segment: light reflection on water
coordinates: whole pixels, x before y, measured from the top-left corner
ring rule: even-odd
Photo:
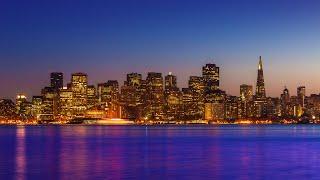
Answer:
[[[0,127],[0,179],[78,179],[125,179],[159,179],[168,178],[172,179],[181,178],[185,179],[210,178],[250,179],[255,178],[288,178],[293,179],[320,178],[318,174],[320,170],[320,126],[239,126],[228,125],[224,126],[90,126],[8,126]]]
[[[26,169],[26,161],[25,142],[25,128],[24,126],[20,126],[16,128],[16,138],[17,142],[16,149],[16,154],[15,156],[16,160],[15,175],[15,179],[23,180],[25,179]]]

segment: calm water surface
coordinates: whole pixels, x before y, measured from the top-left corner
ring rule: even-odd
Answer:
[[[305,125],[299,126],[243,126],[228,125],[224,126],[95,126],[0,126],[0,179],[143,179],[197,179],[201,178],[230,179],[313,179],[320,179],[320,126]]]

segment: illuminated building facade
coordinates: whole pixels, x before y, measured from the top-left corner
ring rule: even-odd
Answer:
[[[33,117],[37,120],[41,120],[41,118],[40,118],[42,113],[43,107],[43,96],[33,96],[32,99],[32,108],[31,113]]]
[[[73,118],[73,94],[72,89],[67,87],[63,87],[60,91],[59,95],[60,109],[60,114],[62,119],[69,119]]]
[[[226,96],[225,105],[225,111],[224,109],[225,115],[224,119],[230,120],[234,120],[238,118],[238,97],[234,96]]]
[[[16,113],[20,118],[25,120],[30,118],[31,116],[31,107],[32,109],[31,103],[27,101],[27,97],[23,94],[18,94],[16,97]]]
[[[50,75],[50,86],[56,90],[58,90],[62,88],[63,88],[63,73],[59,72],[52,72]]]
[[[210,94],[206,94],[205,101],[204,103],[205,107],[204,111],[205,120],[213,121],[217,121],[222,120],[225,118],[225,105],[226,95],[225,91],[219,90],[220,89],[212,91]]]
[[[262,58],[261,56],[259,57],[258,70],[257,81],[256,86],[256,90],[254,100],[254,105],[253,103],[254,109],[254,114],[253,112],[254,117],[259,118],[263,118],[267,117],[267,107],[266,96],[265,85],[264,81],[263,68]]]
[[[89,85],[91,86],[87,86],[87,108],[90,109],[96,106],[97,102],[97,94],[96,87],[93,85]]]
[[[80,117],[85,115],[87,108],[87,91],[88,81],[87,74],[83,73],[73,73],[71,79],[71,87],[73,95],[73,114],[76,116],[80,116]]]
[[[12,100],[8,99],[0,99],[0,119],[13,119],[17,118],[16,109],[15,103]]]
[[[290,110],[290,96],[289,91],[286,87],[283,91],[283,93],[281,95],[281,116],[285,117],[289,117],[291,115]]]
[[[146,94],[147,92],[146,99],[146,105],[145,114],[144,116],[149,119],[162,120],[163,118],[163,106],[164,102],[163,85],[163,78],[161,73],[151,72],[149,72],[146,79]]]
[[[206,64],[202,69],[202,75],[204,83],[207,92],[208,91],[212,90],[211,91],[219,89],[220,80],[219,79],[219,67],[218,67],[214,64]]]
[[[251,85],[242,84],[241,86],[240,84],[240,96],[238,100],[238,118],[242,119],[244,118],[248,118],[253,116],[252,114],[253,104],[252,99],[253,101],[253,86]]]
[[[162,73],[152,72],[148,73],[145,80],[140,73],[131,73],[127,74],[126,80],[120,88],[117,80],[109,80],[104,83],[100,83],[96,86],[92,85],[88,86],[88,76],[83,73],[74,73],[71,77],[71,81],[67,83],[67,87],[63,87],[63,73],[50,73],[50,86],[42,89],[41,96],[33,96],[32,102],[28,102],[25,95],[19,94],[16,99],[16,104],[10,102],[5,100],[0,100],[0,119],[16,118],[26,120],[33,119],[42,122],[47,122],[63,120],[69,120],[85,118],[123,118],[133,120],[137,122],[156,123],[185,123],[202,121],[212,123],[237,122],[233,120],[248,121],[289,119],[293,119],[296,121],[303,116],[311,117],[316,120],[320,118],[320,95],[316,94],[306,95],[305,87],[300,85],[297,89],[297,96],[290,96],[288,88],[285,88],[279,98],[267,97],[265,88],[262,59],[263,58],[259,57],[256,88],[254,94],[252,85],[244,84],[240,85],[240,97],[229,95],[219,87],[220,82],[219,67],[214,64],[207,64],[202,67],[202,76],[190,76],[188,82],[188,87],[180,90],[177,84],[177,76],[170,73],[163,78]]]
[[[204,87],[205,89],[204,83],[204,79],[203,77],[195,76],[190,76],[188,83],[189,90],[191,91],[192,99],[192,103],[189,110],[194,118],[195,119],[202,119],[204,114]],[[187,94],[189,94],[188,92]]]
[[[143,104],[144,104],[143,97],[142,89],[143,85],[142,75],[138,73],[129,73],[131,74],[127,74],[127,79],[124,83],[124,84],[121,88],[121,118],[135,119],[139,119],[142,118]]]
[[[50,87],[45,87],[46,88],[42,89],[42,92],[41,92],[43,99],[42,105],[43,104],[41,116],[40,117],[41,121],[52,121],[56,119],[54,118],[57,118],[59,114],[58,103],[57,98],[58,100],[57,94],[54,88]]]
[[[175,120],[180,119],[179,115],[181,115],[181,111],[180,113],[181,107],[181,95],[182,95],[178,87],[177,86],[177,77],[175,76],[170,72],[169,74],[165,76],[165,83],[164,98],[165,102],[164,107],[164,112],[165,116],[164,118],[169,121],[171,120]]]
[[[297,96],[299,105],[303,108],[305,107],[305,102],[306,90],[305,86],[299,86],[297,89]]]

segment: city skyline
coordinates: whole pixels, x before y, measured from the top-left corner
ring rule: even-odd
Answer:
[[[89,81],[93,84],[110,79],[124,80],[126,72],[142,72],[145,78],[145,72],[154,71],[163,73],[174,72],[178,77],[178,87],[186,87],[187,77],[191,75],[199,75],[199,68],[208,61],[216,64],[223,69],[221,76],[221,87],[234,95],[239,95],[238,88],[240,84],[255,84],[256,58],[260,55],[264,56],[266,92],[268,96],[278,96],[285,85],[292,93],[296,87],[303,85],[307,87],[307,94],[318,93],[320,86],[318,79],[320,40],[318,34],[320,27],[318,22],[320,3],[312,0],[308,2],[296,0],[292,1],[285,0],[258,1],[246,0],[241,2],[232,0],[226,1],[174,1],[148,2],[143,0],[132,2],[126,0],[118,1],[103,1],[92,3],[83,0],[76,3],[34,1],[30,2],[8,1],[1,1],[0,13],[1,25],[0,59],[2,63],[0,70],[0,83],[6,85],[0,89],[0,96],[13,98],[12,92],[23,91],[30,95],[36,94],[41,87],[48,83],[45,74],[58,71],[67,74],[74,72],[87,72],[90,77]]]
[[[239,82],[239,83],[237,91],[235,94],[230,93],[230,92],[234,92],[234,90],[226,89],[223,88],[224,81],[222,76],[224,69],[219,66],[222,70],[219,73],[219,78],[220,82],[219,89],[225,90],[228,95],[239,96],[240,94],[241,96],[239,87],[242,85],[250,85],[255,87],[257,86],[257,81],[256,83],[258,77],[256,75],[258,68],[258,76],[259,76],[259,71],[262,67],[262,65],[264,70],[265,68],[264,61],[262,62],[263,59],[261,55],[258,58],[258,62],[256,66],[255,73],[255,74],[253,78],[256,81],[251,83]],[[157,71],[141,72],[133,72],[133,71],[125,73],[123,77],[119,79],[107,79],[101,82],[93,81],[95,80],[90,80],[90,75],[85,72],[79,72],[73,72],[69,74],[71,75],[75,73],[85,73],[88,77],[88,84],[91,85],[95,86],[95,87],[101,83],[104,83],[111,80],[115,80],[119,82],[119,85],[124,85],[126,76],[131,73],[138,73],[142,75],[142,78],[146,78],[149,72],[155,72]],[[195,74],[191,74],[190,76],[186,77],[180,77],[174,72],[156,72],[162,74],[162,76],[173,74],[175,75],[177,83],[177,87],[180,89],[188,87],[188,81],[191,76],[201,76],[201,68],[199,68],[199,72]],[[305,86],[304,84],[299,84],[295,87],[292,87],[295,89],[291,89],[286,85],[285,85],[281,87],[281,91],[273,96],[268,93],[268,85],[269,84],[265,83],[265,77],[264,79],[265,73],[264,75],[262,71],[262,80],[264,83],[263,87],[265,92],[264,92],[266,97],[280,97],[282,92],[284,88],[288,89],[292,92],[295,92],[296,87]],[[58,75],[62,77],[63,82],[68,82],[71,80],[69,76],[64,76],[65,72],[50,72],[45,79],[44,85],[41,86],[40,89],[48,84],[53,84],[52,79],[48,78],[50,74],[55,73],[60,74]],[[27,94],[28,90],[20,90],[22,91],[18,91],[14,94],[9,95],[11,96],[4,96],[0,97],[6,99],[15,99],[17,94],[23,94],[29,98],[38,94],[39,94],[39,90],[33,94]],[[59,88],[63,87],[67,87],[67,83],[62,83],[64,84],[60,84]],[[320,92],[320,91],[315,93],[307,93],[310,91],[306,91],[306,95],[315,94],[319,94]],[[182,79],[186,79],[186,82],[181,82],[180,78]],[[208,60],[207,64],[216,64],[213,62],[209,62]],[[255,92],[259,89],[256,89],[256,87],[254,93]],[[39,84],[35,86],[39,86],[41,84]],[[182,87],[181,84],[185,84]],[[293,95],[294,93],[290,94]],[[165,86],[165,84],[162,85]],[[96,83],[91,83],[94,82]]]

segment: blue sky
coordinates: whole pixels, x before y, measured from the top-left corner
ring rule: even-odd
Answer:
[[[201,66],[208,62],[216,63],[221,69],[221,88],[234,95],[239,95],[239,85],[245,83],[255,85],[258,56],[263,56],[264,64],[267,94],[271,96],[279,96],[284,86],[288,87],[291,94],[295,94],[297,85],[306,85],[308,93],[318,93],[320,86],[319,82],[320,30],[320,2],[315,0],[192,0],[107,0],[95,1],[73,0],[49,1],[33,0],[29,1],[17,0],[1,0],[0,5],[0,81],[2,85],[0,91],[0,97],[14,97],[17,92],[24,92],[30,96],[39,94],[41,88],[49,83],[49,72],[54,71],[61,71],[65,73],[65,81],[70,81],[70,73],[81,71],[88,73],[90,83],[94,84],[112,79],[117,79],[122,83],[127,72],[140,72],[144,74],[149,71],[157,71],[165,74],[170,71],[177,75],[180,87],[186,87],[188,76],[201,74]]]

